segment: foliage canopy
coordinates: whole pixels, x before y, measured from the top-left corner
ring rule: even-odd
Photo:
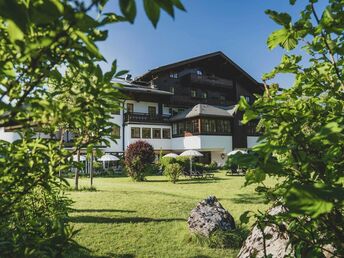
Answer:
[[[108,118],[119,109],[119,92],[111,81],[115,77],[122,76],[127,71],[118,71],[115,60],[109,72],[103,72],[99,65],[100,61],[106,61],[96,46],[96,42],[105,40],[108,33],[105,26],[109,24],[128,21],[132,23],[136,15],[136,2],[132,0],[119,0],[121,13],[103,13],[107,0],[77,1],[52,0],[45,1],[0,0],[0,127],[19,132],[19,139],[13,142],[0,140],[0,256],[11,257],[60,257],[74,233],[66,224],[66,219],[69,202],[63,195],[63,190],[66,185],[64,180],[58,177],[59,172],[68,170],[75,165],[70,157],[81,148],[90,154],[96,146],[108,144],[114,124]],[[145,13],[156,27],[161,8],[173,17],[175,8],[185,10],[179,0],[145,1]],[[74,140],[70,146],[71,152],[65,149],[63,140],[65,132],[73,132]]]
[[[258,127],[262,133],[259,144],[253,147],[253,152],[241,158],[241,162],[254,167],[246,175],[246,184],[258,183],[257,192],[264,193],[269,202],[282,204],[289,209],[289,213],[273,218],[263,215],[256,215],[260,221],[278,223],[283,220],[287,223],[292,245],[294,246],[297,257],[324,257],[324,250],[336,257],[343,256],[344,222],[343,214],[344,194],[343,184],[344,180],[344,89],[344,4],[342,0],[331,0],[320,15],[316,9],[317,0],[310,0],[295,21],[289,14],[270,10],[265,12],[282,28],[270,34],[267,43],[270,50],[278,46],[290,51],[296,48],[304,50],[302,55],[289,52],[282,57],[281,63],[269,73],[264,75],[265,93],[250,107],[243,98],[240,102],[240,107],[246,110],[243,120],[244,124],[253,119],[260,119]],[[272,84],[268,87],[266,82],[281,73],[293,74],[296,78],[291,88],[280,90],[278,85]],[[265,187],[264,182],[267,176],[277,177],[280,181],[275,187]],[[328,249],[331,244],[335,249]],[[296,0],[289,3],[295,4]]]

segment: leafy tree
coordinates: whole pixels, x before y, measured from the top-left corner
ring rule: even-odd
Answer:
[[[344,193],[343,185],[344,173],[344,60],[344,2],[340,0],[331,0],[321,14],[316,8],[317,0],[310,0],[295,21],[289,14],[269,10],[265,11],[281,28],[270,35],[267,42],[269,49],[279,46],[288,51],[298,48],[303,50],[302,55],[290,52],[283,56],[280,64],[263,77],[266,92],[251,106],[242,98],[239,106],[246,111],[243,123],[259,117],[260,121],[258,127],[262,133],[259,144],[253,147],[253,153],[241,157],[241,162],[253,167],[246,175],[246,184],[259,183],[257,191],[265,194],[267,200],[275,204],[281,204],[288,208],[289,212],[273,217],[265,215],[256,215],[261,223],[275,223],[279,226],[281,221],[285,221],[287,226],[285,230],[289,233],[296,257],[323,257],[326,251],[334,257],[343,257],[344,221],[343,215]],[[295,82],[290,89],[279,90],[279,86],[275,84],[267,85],[267,81],[282,73],[294,74]],[[278,177],[278,183],[271,188],[263,184],[267,176]],[[292,6],[297,1],[291,1]]]
[[[150,171],[146,171],[149,167],[149,165],[153,163],[155,159],[155,155],[153,147],[148,143],[144,141],[136,141],[128,146],[125,153],[125,164],[127,169],[128,175],[132,177],[133,180],[138,181],[144,181],[146,174]]]
[[[121,13],[102,13],[107,0],[77,1],[52,0],[44,1],[0,0],[0,127],[20,132],[20,139],[12,143],[0,140],[0,257],[60,257],[71,242],[74,232],[66,223],[69,202],[62,193],[67,182],[58,176],[61,171],[69,170],[74,165],[71,156],[85,147],[89,155],[96,145],[108,143],[106,136],[110,137],[112,124],[108,121],[109,115],[117,106],[118,93],[111,82],[111,78],[123,75],[114,62],[110,71],[105,73],[99,67],[98,63],[105,60],[94,43],[107,39],[107,32],[104,26],[114,23],[128,21],[132,23],[136,15],[136,5],[134,0],[119,0]],[[184,9],[179,0],[150,1],[144,0],[144,7],[147,15],[155,27],[162,9],[173,16],[175,8]],[[63,144],[63,131],[73,131],[76,136],[71,147],[73,151],[67,151]],[[55,136],[58,130],[62,131],[60,138]],[[61,73],[64,67],[67,73]]]

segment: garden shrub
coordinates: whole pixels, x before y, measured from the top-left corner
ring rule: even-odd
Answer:
[[[128,174],[133,180],[138,181],[144,181],[149,166],[153,163],[155,159],[155,155],[153,147],[148,143],[144,141],[138,141],[131,144],[127,147],[125,154],[125,160],[126,170]]]
[[[170,157],[162,157],[160,160],[160,164],[163,169],[168,165],[170,164],[175,163],[177,162],[176,158]]]
[[[211,170],[215,170],[219,167],[218,166],[217,162],[213,161],[208,165],[208,168]]]
[[[172,163],[167,165],[164,170],[164,175],[168,177],[172,183],[176,183],[176,182],[180,176],[183,172],[181,165],[177,163]]]
[[[180,156],[176,158],[176,162],[182,166],[183,171],[189,171],[190,169],[190,158],[185,156]]]
[[[144,174],[147,175],[158,175],[160,171],[160,166],[158,164],[154,164],[155,163],[151,164],[147,164],[144,168],[144,172],[145,170]]]

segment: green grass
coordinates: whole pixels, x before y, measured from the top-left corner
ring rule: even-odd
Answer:
[[[76,237],[77,242],[91,251],[85,252],[74,252],[69,255],[73,257],[215,257],[235,257],[239,249],[212,249],[190,240],[186,221],[192,209],[200,201],[210,195],[215,195],[226,209],[232,214],[236,222],[239,223],[239,217],[244,211],[262,209],[266,208],[261,198],[254,193],[253,187],[242,188],[244,181],[244,177],[236,176],[225,176],[223,172],[216,174],[216,180],[194,180],[184,179],[176,184],[169,183],[164,176],[149,176],[147,182],[134,182],[125,177],[119,178],[95,178],[94,182],[97,192],[68,192],[69,196],[75,201],[73,208],[75,209],[71,216],[71,223],[75,228],[81,230]],[[79,185],[84,186],[89,185],[89,180],[83,178]]]

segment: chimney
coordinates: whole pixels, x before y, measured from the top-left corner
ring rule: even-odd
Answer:
[[[132,78],[131,80],[132,76],[131,74],[127,74],[125,77],[125,80],[128,81],[132,81]]]

